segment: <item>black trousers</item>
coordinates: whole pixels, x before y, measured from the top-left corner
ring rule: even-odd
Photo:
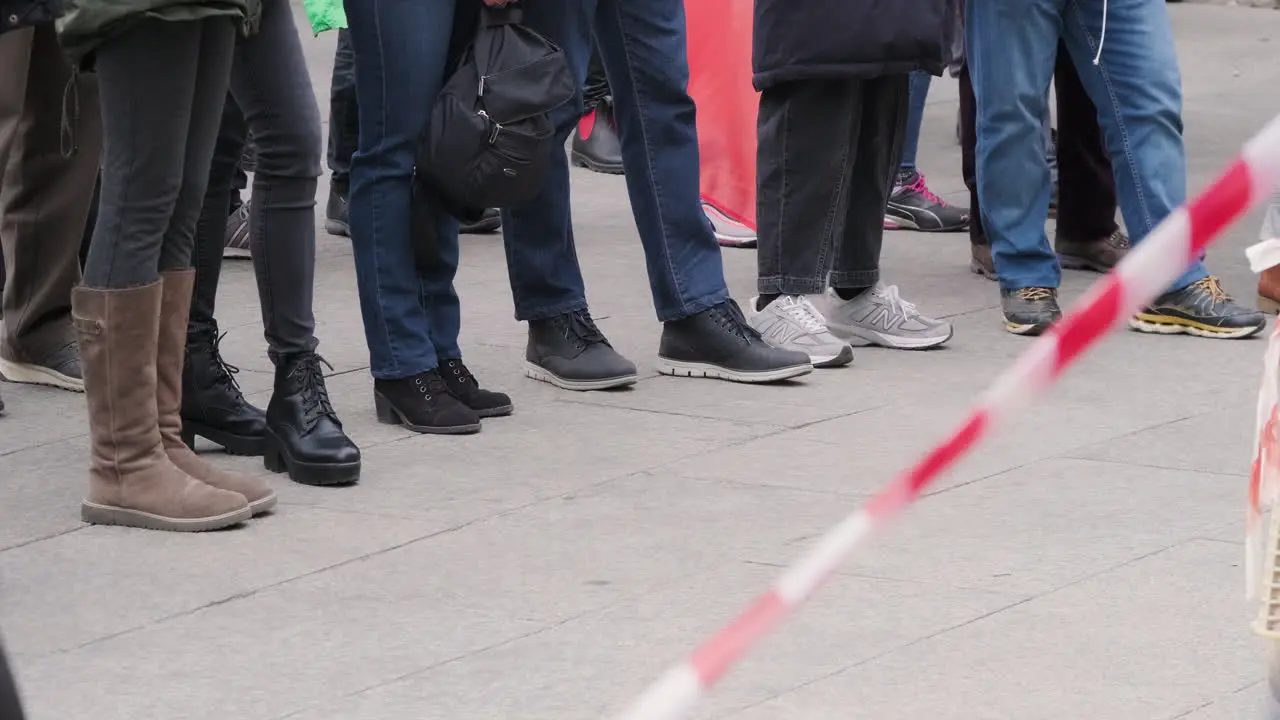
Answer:
[[[878,283],[884,212],[899,164],[905,137],[909,102],[909,76],[904,74],[868,79],[794,81],[764,91],[759,102],[757,162],[758,290],[766,294],[812,294],[824,292],[827,287],[862,288]]]
[[[611,91],[598,48],[594,48],[589,61],[587,75],[583,87],[584,111],[589,113],[602,100],[611,95]]]
[[[1059,195],[1056,232],[1068,239],[1083,240],[1106,237],[1116,231],[1117,197],[1112,167],[1098,120],[1096,108],[1088,96],[1065,48],[1059,44],[1054,79],[1058,113],[1058,143]],[[976,179],[976,102],[967,64],[959,74],[963,178],[970,194],[970,240],[975,245],[988,245],[989,241],[982,226]]]

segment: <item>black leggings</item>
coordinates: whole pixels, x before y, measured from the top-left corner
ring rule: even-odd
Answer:
[[[237,28],[231,18],[219,17],[196,21],[174,22],[146,19],[99,47],[97,58],[104,139],[100,206],[84,274],[84,285],[101,289],[137,287],[157,282],[160,272],[189,268],[195,233],[229,81]]]

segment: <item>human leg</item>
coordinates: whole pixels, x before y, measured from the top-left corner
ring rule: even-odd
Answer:
[[[1065,44],[1061,42],[1056,62],[1055,74],[1058,126],[1056,146],[1060,180],[1059,200],[1054,245],[1063,267],[1104,272],[1115,266],[1128,250],[1128,239],[1116,223],[1117,200],[1114,176],[1095,106],[1082,85],[1077,71]]]
[[[65,101],[72,74],[51,25],[44,25],[0,37],[0,43],[26,45],[29,64],[18,58],[17,69],[24,77],[5,80],[6,92],[22,92],[20,116],[0,122],[6,129],[0,143],[11,148],[0,193],[0,235],[9,276],[2,293],[3,331],[0,335],[0,372],[8,381],[46,385],[80,392],[83,388],[80,363],[70,316],[70,292],[81,279],[79,252],[91,203],[101,149],[96,78],[84,75],[70,89],[77,97]],[[84,111],[69,118],[75,143],[71,155],[64,155],[63,102],[76,102]]]
[[[239,43],[231,76],[232,92],[242,109],[256,145],[257,159],[250,216],[252,253],[268,352],[277,369],[273,393],[267,412],[265,455],[268,469],[287,472],[297,482],[318,485],[350,484],[359,478],[361,453],[345,434],[329,399],[314,331],[315,237],[314,207],[322,150],[319,114],[289,0],[264,0],[258,34]]]
[[[97,58],[104,136],[102,203],[86,267],[85,284],[73,290],[73,313],[82,354],[92,442],[89,492],[81,508],[85,521],[184,531],[213,530],[238,523],[252,515],[245,498],[238,493],[211,487],[176,467],[167,456],[159,429],[157,380],[162,294],[161,273],[183,269],[190,261],[192,234],[207,177],[235,36],[235,26],[225,17],[195,22],[143,21],[101,46]]]
[[[900,174],[904,171],[909,172],[915,170],[920,134],[922,129],[923,117],[932,75],[924,71],[915,71],[910,74],[909,101],[909,110],[906,127],[906,134],[903,140],[902,158],[899,169]]]
[[[989,241],[984,230],[977,187],[976,148],[977,140],[976,117],[977,110],[970,73],[966,63],[961,69],[958,76],[959,96],[959,129],[962,158],[962,176],[969,193],[971,218],[969,229],[971,252],[970,271],[992,280],[996,279]]]
[[[375,400],[381,420],[400,423],[416,431],[454,433],[479,431],[478,415],[448,395],[438,371],[437,344],[443,344],[442,329],[432,328],[431,314],[423,301],[428,282],[434,287],[451,284],[456,267],[441,261],[436,276],[425,280],[418,272],[411,232],[413,170],[418,135],[429,120],[432,105],[444,81],[455,8],[453,0],[426,0],[411,3],[400,0],[370,0],[345,3],[355,61],[356,88],[359,108],[359,149],[352,159],[350,219],[362,313],[375,384]],[[457,246],[457,222],[441,218],[436,233],[441,247]]]
[[[1067,7],[1064,38],[1085,89],[1096,105],[1115,173],[1120,208],[1135,245],[1140,244],[1149,232],[1186,201],[1186,163],[1182,132],[1180,75],[1167,11],[1159,0],[1112,0],[1104,7],[1102,0],[1078,0]],[[1183,333],[1225,339],[1253,336],[1265,326],[1265,316],[1235,304],[1199,259],[1195,259],[1165,293],[1131,320],[1133,329],[1164,334]],[[1108,36],[1097,68],[1092,64],[1105,11]]]
[[[968,65],[977,102],[977,180],[984,228],[988,237],[1001,287],[1006,329],[1016,334],[1039,334],[1061,315],[1055,298],[1061,271],[1044,230],[1051,190],[1042,125],[1062,23],[1061,12],[1066,0],[968,0],[966,11]]]
[[[355,81],[354,55],[349,29],[339,29],[330,89],[330,114],[327,157],[331,173],[329,198],[326,209],[326,231],[334,235],[349,236],[348,200],[350,187],[350,170],[352,157],[357,150],[359,135],[359,117]]]
[[[832,335],[808,296],[824,293],[836,253],[837,219],[848,203],[849,177],[852,164],[851,129],[860,122],[863,81],[802,80],[766,89],[761,93],[757,125],[757,151],[758,295],[747,312],[751,325],[771,344],[806,353],[816,368],[845,365],[853,359],[852,348]]]

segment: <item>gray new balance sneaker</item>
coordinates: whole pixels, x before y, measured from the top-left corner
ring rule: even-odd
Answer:
[[[828,289],[824,295],[814,297],[814,304],[826,319],[827,328],[838,338],[855,346],[872,345],[902,349],[926,349],[942,345],[952,337],[953,329],[950,323],[920,314],[915,305],[901,298],[897,286],[878,284],[850,300],[843,300],[834,289]]]
[[[853,359],[853,351],[849,344],[838,339],[829,331],[821,314],[805,296],[781,295],[758,311],[757,298],[752,298],[748,318],[749,324],[770,344],[776,347],[806,353],[814,367],[836,367],[849,364]]]

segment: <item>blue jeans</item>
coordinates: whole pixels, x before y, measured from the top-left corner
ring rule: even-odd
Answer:
[[[699,202],[699,161],[694,104],[687,92],[689,77],[683,0],[650,0],[641,4],[624,0],[539,0],[524,7],[524,23],[562,46],[581,89],[592,50],[594,32],[614,99],[630,201],[645,253],[653,300],[660,321],[669,321],[692,315],[728,299],[719,248]],[[504,239],[517,321],[537,320],[588,307],[574,243],[570,206],[569,164],[561,148],[582,114],[581,90],[577,98],[551,114],[558,131],[549,177],[540,195],[529,202],[503,211]]]
[[[899,172],[913,171],[916,167],[918,146],[922,128],[923,116],[932,77],[928,72],[920,71],[915,71],[910,74],[908,117]]]
[[[380,379],[406,378],[436,368],[440,360],[461,357],[457,341],[460,324],[460,307],[453,285],[459,254],[457,220],[442,215],[438,223],[439,253],[426,273],[417,270],[411,234],[411,194],[416,140],[429,120],[432,106],[444,82],[456,0],[346,0],[345,4],[355,61],[355,80],[359,117],[359,147],[351,162],[350,223],[360,302],[373,377]]]
[[[977,177],[983,224],[991,241],[994,260],[1002,288],[1058,287],[1061,271],[1044,229],[1051,189],[1042,122],[1047,112],[1047,94],[1061,37],[1098,112],[1115,173],[1120,209],[1135,244],[1186,199],[1186,162],[1182,134],[1180,73],[1164,0],[968,0],[966,10],[966,45],[977,105]],[[1196,262],[1170,288],[1179,289],[1208,275],[1202,263]],[[1093,66],[1106,7],[1106,32],[1100,66]]]

